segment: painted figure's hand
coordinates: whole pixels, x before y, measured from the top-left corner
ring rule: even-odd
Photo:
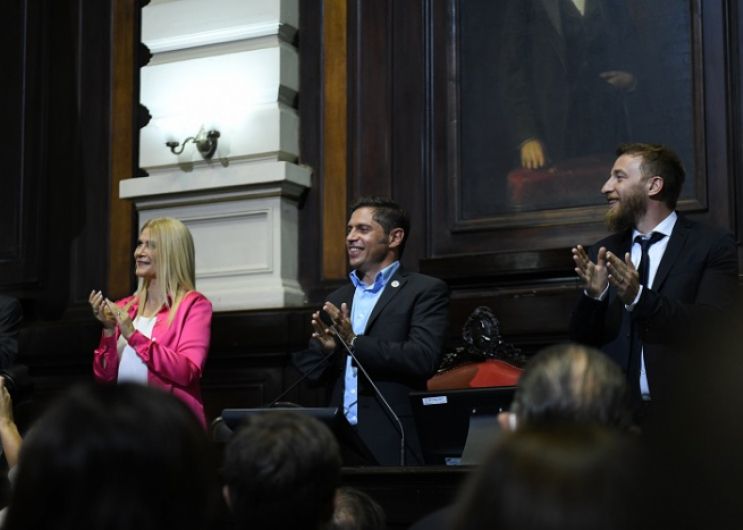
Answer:
[[[526,141],[520,148],[521,161],[522,167],[530,169],[538,169],[542,167],[546,164],[546,156],[544,147],[541,141],[535,139]]]

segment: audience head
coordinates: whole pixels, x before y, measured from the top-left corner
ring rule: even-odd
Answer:
[[[341,460],[339,446],[332,432],[321,422],[307,415],[290,411],[270,411],[250,417],[227,444],[223,463],[224,491],[238,528],[262,530],[273,529],[317,529],[328,523],[332,516],[336,491],[340,486]]]
[[[565,424],[527,425],[511,433],[505,433],[465,487],[453,527],[457,530],[532,530],[569,529],[580,530],[632,528],[639,463],[635,438],[627,437],[600,425]]]
[[[215,484],[205,433],[195,416],[180,400],[158,389],[139,385],[124,384],[116,386],[82,386],[73,388],[54,403],[29,432],[22,445],[14,488],[4,529],[72,529],[153,530],[165,528],[202,530],[206,521],[208,492]]]
[[[386,526],[386,517],[383,509],[375,500],[365,493],[352,487],[342,487],[336,497],[336,504],[332,520],[331,530],[384,530]]]
[[[508,417],[509,427],[514,428],[521,425],[556,421],[566,421],[585,424],[596,423],[623,431],[629,430],[632,426],[632,418],[629,402],[629,393],[625,377],[620,368],[599,350],[576,344],[569,343],[555,345],[542,350],[528,362],[519,380]]]

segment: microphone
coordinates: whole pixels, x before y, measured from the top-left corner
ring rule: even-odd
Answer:
[[[322,322],[332,330],[345,349],[356,364],[359,369],[369,382],[375,393],[397,424],[398,429],[400,433],[400,465],[405,467],[405,433],[401,422],[398,416],[394,411],[353,352],[337,331],[330,316],[326,311],[321,309],[320,314]]]

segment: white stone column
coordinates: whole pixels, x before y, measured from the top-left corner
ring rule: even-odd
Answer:
[[[297,281],[298,265],[297,202],[310,183],[311,171],[296,164],[299,152],[299,126],[295,103],[299,88],[299,58],[293,43],[298,27],[299,0],[155,0],[143,9],[143,40],[153,53],[152,61],[142,69],[140,99],[153,117],[140,134],[140,165],[150,176],[120,182],[120,196],[136,203],[140,226],[151,217],[167,216],[181,219],[191,230],[195,238],[197,288],[211,300],[216,311],[295,306],[304,303],[304,295]],[[216,153],[206,161],[191,142],[176,156],[164,143],[197,135],[199,129],[220,131]]]

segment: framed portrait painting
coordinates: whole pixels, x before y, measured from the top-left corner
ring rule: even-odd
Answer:
[[[446,14],[440,11],[432,33],[447,31],[446,48],[434,49],[434,64],[446,67],[446,111],[439,95],[437,112],[446,114],[446,187],[435,174],[434,196],[447,202],[449,213],[446,230],[450,234],[557,226],[578,226],[601,221],[607,203],[600,190],[610,174],[618,144],[625,142],[663,143],[680,154],[688,174],[679,206],[684,211],[703,211],[708,205],[707,185],[703,7],[701,1],[667,0],[448,0]],[[444,81],[432,75],[433,87],[444,87]]]

